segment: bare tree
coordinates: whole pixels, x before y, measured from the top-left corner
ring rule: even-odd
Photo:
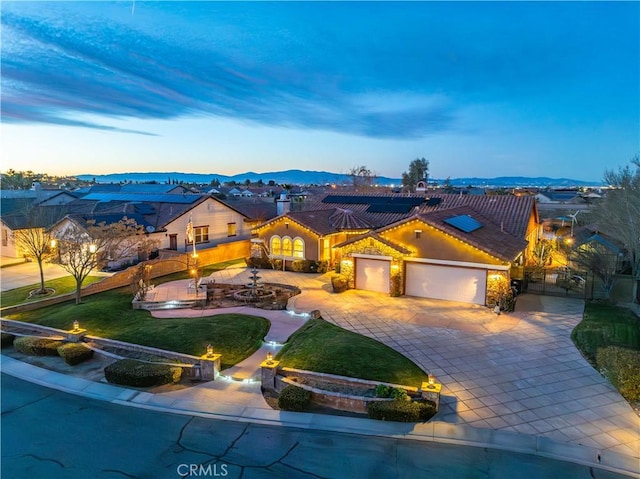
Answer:
[[[606,300],[610,300],[612,291],[616,281],[616,273],[618,262],[617,256],[609,251],[603,246],[599,244],[592,244],[588,243],[578,247],[571,252],[570,258],[572,263],[580,266],[591,272],[600,282]]]
[[[600,231],[604,232],[618,239],[624,246],[628,253],[633,277],[635,284],[635,295],[636,301],[640,301],[640,289],[637,285],[640,281],[640,155],[636,155],[625,168],[619,168],[618,171],[607,170],[604,175],[604,182],[612,187],[607,193],[606,198],[595,207],[593,212]]]
[[[362,166],[354,167],[349,170],[349,174],[352,180],[354,191],[360,191],[367,190],[372,188],[374,184],[376,179],[376,175],[369,169],[363,165]]]
[[[36,261],[38,265],[40,277],[40,287],[37,294],[45,294],[45,283],[43,267],[43,262],[50,262],[54,257],[54,251],[55,241],[49,229],[55,222],[63,216],[60,209],[56,207],[35,207],[21,214],[15,216],[23,221],[19,229],[14,232],[13,237],[16,247],[25,252],[28,256]]]
[[[141,240],[144,241],[144,229],[133,220],[126,217],[115,223],[106,224],[103,222],[98,224],[93,220],[70,219],[64,226],[59,228],[53,233],[57,240],[58,259],[62,267],[73,276],[76,282],[75,302],[80,305],[82,283],[94,268],[99,266],[107,255],[112,259],[131,257],[139,249]]]

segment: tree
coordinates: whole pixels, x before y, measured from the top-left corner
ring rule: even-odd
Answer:
[[[349,174],[351,178],[355,192],[365,190],[372,188],[376,178],[376,175],[369,169],[363,165],[358,167],[354,167],[349,170]]]
[[[22,172],[24,171],[16,171],[10,168],[7,172],[1,175],[1,185],[2,189],[14,190],[21,189],[23,190],[30,189],[34,181],[40,176],[31,171]]]
[[[418,181],[423,180],[428,181],[429,161],[424,158],[417,158],[410,163],[408,172],[402,172],[402,182],[403,190],[410,192],[414,192]]]
[[[107,224],[103,222],[98,224],[93,220],[70,219],[67,224],[52,233],[56,237],[57,258],[63,268],[73,276],[76,282],[75,300],[76,304],[81,304],[81,290],[82,284],[91,271],[100,265],[106,256],[113,260],[129,257],[140,248],[141,244],[145,242],[144,236],[144,229],[133,220],[126,217],[116,223]]]
[[[572,263],[580,266],[588,270],[600,281],[606,300],[610,299],[612,291],[616,281],[616,272],[618,261],[617,255],[609,251],[603,246],[598,243],[593,244],[585,244],[578,247],[571,252],[570,257]]]
[[[455,193],[456,190],[454,186],[452,185],[450,176],[444,181],[443,185],[443,189],[444,193],[450,194]]]
[[[36,261],[38,265],[40,277],[40,287],[36,294],[45,294],[45,284],[43,266],[43,262],[49,262],[53,257],[53,253],[54,239],[49,229],[53,224],[63,216],[62,211],[56,207],[40,207],[31,208],[17,216],[25,221],[19,230],[15,231],[13,238],[17,248],[25,252],[28,256]]]
[[[598,225],[599,230],[618,239],[624,246],[628,253],[631,270],[635,285],[635,294],[636,302],[640,302],[640,162],[640,155],[636,155],[624,168],[620,167],[617,171],[607,170],[604,175],[604,182],[612,187],[607,193],[606,197],[593,208],[593,215]]]

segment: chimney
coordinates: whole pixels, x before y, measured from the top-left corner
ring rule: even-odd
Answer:
[[[281,197],[276,200],[277,210],[277,215],[279,216],[288,213],[290,210],[290,201],[287,196],[286,192],[282,192],[280,196]]]

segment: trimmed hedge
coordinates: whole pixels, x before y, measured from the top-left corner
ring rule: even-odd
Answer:
[[[15,339],[14,335],[7,333],[4,332],[0,333],[0,347],[4,348],[12,345]]]
[[[425,421],[431,418],[436,412],[436,408],[434,403],[430,401],[412,401],[404,399],[395,399],[391,401],[372,401],[367,404],[368,417],[372,419],[403,422],[416,422]]]
[[[77,365],[93,357],[94,351],[90,349],[83,344],[79,343],[67,343],[57,348],[57,352],[68,365]]]
[[[307,390],[291,385],[287,385],[280,393],[278,399],[278,407],[282,410],[293,411],[297,411],[299,412],[308,410],[311,398],[311,392]]]
[[[640,351],[633,350],[615,346],[609,346],[609,347],[598,349],[596,356],[596,362],[598,370],[603,374],[620,393],[624,397],[630,401],[640,401]]]
[[[293,272],[316,273],[326,273],[329,264],[325,261],[301,260],[294,260],[291,264],[291,269]]]
[[[127,386],[140,387],[146,387],[176,383],[181,380],[182,368],[160,364],[156,364],[130,359],[122,359],[105,367],[104,372],[108,382]]]
[[[45,338],[28,336],[19,337],[14,340],[13,344],[16,351],[29,355],[38,356],[58,356],[57,348],[65,343],[62,341]]]

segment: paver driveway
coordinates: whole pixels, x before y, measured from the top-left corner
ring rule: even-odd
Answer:
[[[323,318],[345,328],[379,340],[410,358],[425,370],[436,375],[443,384],[442,405],[437,417],[441,421],[465,423],[476,427],[515,431],[614,451],[638,457],[640,449],[640,418],[612,386],[582,358],[570,339],[570,332],[582,318],[584,303],[579,300],[544,296],[524,295],[519,298],[516,312],[497,316],[487,308],[467,304],[408,297],[392,298],[383,294],[353,290],[340,294],[332,293],[328,275],[310,275],[262,270],[260,274],[265,282],[297,284],[304,292],[290,301],[290,307],[298,311],[320,310]],[[213,274],[217,281],[247,282],[246,269],[231,269]]]

